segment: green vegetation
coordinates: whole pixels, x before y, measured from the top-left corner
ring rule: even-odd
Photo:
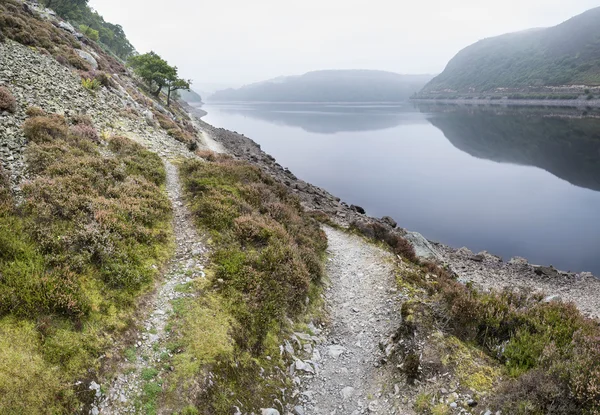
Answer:
[[[98,80],[94,78],[90,79],[91,78],[82,78],[82,86],[88,90],[90,91],[94,91],[100,88],[102,85],[99,80]]]
[[[25,10],[20,2],[13,0],[5,0],[0,3],[0,40],[8,38],[24,45],[37,48],[43,53],[52,55],[60,64],[87,72],[91,69],[88,63],[77,55],[73,48],[81,49],[82,45],[73,35],[62,29],[56,27],[50,22],[36,17]],[[100,70],[109,71],[113,73],[125,71],[123,65],[103,51],[97,44],[90,42],[90,46],[98,55],[97,60]]]
[[[425,96],[442,92],[466,92],[473,93],[491,91],[497,88],[522,88],[555,85],[600,85],[600,12],[600,8],[595,8],[554,27],[543,29],[536,29],[484,39],[460,51],[448,64],[443,73],[427,84],[420,95]]]
[[[7,111],[13,113],[16,109],[16,100],[10,91],[4,86],[0,86],[0,111]]]
[[[462,386],[485,397],[485,404],[504,413],[517,414],[595,414],[600,412],[600,326],[597,321],[584,317],[573,304],[556,301],[545,302],[542,296],[514,290],[481,292],[472,287],[458,282],[453,274],[433,263],[415,260],[412,264],[403,263],[400,267],[399,283],[404,288],[410,285],[411,300],[404,303],[401,311],[403,323],[396,336],[403,339],[404,361],[403,368],[408,378],[420,375],[419,371],[427,369],[427,361],[440,360],[445,371],[452,367]],[[422,413],[432,413],[433,407],[428,405],[428,396],[423,395],[415,402],[415,409]],[[426,350],[419,351],[415,336],[423,337]],[[366,235],[382,241],[386,235],[374,235],[368,227]],[[411,364],[420,355],[424,356],[422,361]],[[407,373],[411,368],[418,368],[414,374]],[[502,372],[509,376],[502,382]],[[432,359],[431,349],[438,357]]]
[[[79,27],[83,34],[95,41],[99,40],[110,52],[122,59],[125,60],[131,55],[135,53],[135,49],[128,40],[121,26],[107,22],[95,11],[89,7],[86,0],[44,0],[44,4],[49,8],[53,9],[59,16],[73,23],[75,27]]]
[[[150,287],[159,267],[170,254],[170,230],[171,206],[162,188],[165,181],[165,172],[159,157],[125,138],[113,137],[108,142],[109,156],[99,152],[97,135],[88,117],[75,117],[69,121],[58,115],[43,116],[40,109],[29,109],[29,113],[37,114],[24,123],[23,130],[30,143],[26,151],[30,181],[22,185],[24,202],[17,207],[11,197],[5,176],[0,174],[0,338],[0,414],[38,413],[42,414],[75,413],[89,397],[85,382],[77,387],[75,381],[87,379],[99,366],[98,357],[111,343],[112,333],[125,329],[130,320],[137,297]]]
[[[178,77],[178,71],[177,67],[171,66],[163,59],[153,51],[145,54],[130,57],[127,64],[132,67],[135,73],[146,82],[149,87],[156,88],[153,93],[154,96],[158,97],[165,86],[167,89],[167,105],[170,106],[171,94],[178,90],[190,90],[191,80],[185,80]]]
[[[323,274],[322,259],[326,246],[326,239],[317,222],[304,212],[297,199],[258,168],[223,156],[210,155],[210,161],[187,160],[179,167],[185,193],[198,226],[211,234],[213,247],[212,266],[207,280],[197,280],[193,286],[198,296],[178,301],[175,308],[177,316],[173,324],[174,332],[179,334],[172,350],[179,350],[171,362],[175,369],[167,384],[170,391],[179,387],[203,391],[194,402],[180,402],[180,408],[192,404],[209,414],[229,412],[234,404],[249,411],[259,409],[280,395],[280,388],[288,381],[284,371],[286,365],[279,353],[282,332],[291,329],[286,318],[299,319],[306,313],[308,302],[315,302]],[[167,399],[183,399],[179,389]],[[212,373],[211,384],[206,383],[206,370]]]

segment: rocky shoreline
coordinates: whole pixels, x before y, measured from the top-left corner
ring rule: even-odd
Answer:
[[[397,228],[394,220],[390,218],[375,218],[367,216],[361,207],[345,203],[325,190],[299,179],[288,169],[283,167],[271,156],[263,151],[257,143],[240,133],[213,126],[199,119],[204,114],[195,112],[195,107],[187,108],[198,120],[198,126],[203,132],[219,143],[232,155],[256,165],[268,173],[275,179],[290,188],[300,199],[307,210],[325,213],[332,222],[345,227],[355,221],[375,223],[391,228],[409,240],[414,246],[418,256],[442,262],[458,275],[459,279],[464,282],[471,282],[485,290],[493,289],[516,288],[540,293],[549,301],[556,299],[575,303],[584,315],[596,318],[600,317],[600,280],[589,272],[567,272],[558,270],[551,266],[532,265],[525,258],[515,257],[505,261],[501,258],[485,251],[476,254],[465,248],[456,248],[428,240],[418,233]]]

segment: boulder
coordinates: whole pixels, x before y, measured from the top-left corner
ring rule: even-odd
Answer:
[[[395,228],[397,227],[397,223],[394,219],[389,216],[384,216],[381,218],[382,222],[383,222],[387,224],[393,228]]]
[[[350,209],[355,211],[356,212],[360,214],[366,214],[366,213],[365,209],[357,205],[350,205]]]
[[[262,415],[280,415],[280,413],[277,409],[271,408],[262,408],[261,410]]]
[[[151,111],[147,110],[144,113],[144,117],[146,121],[146,123],[150,126],[155,126],[154,115]]]
[[[98,69],[98,64],[95,58],[89,53],[80,49],[74,49],[74,50],[78,55],[80,57],[90,64],[93,69]]]
[[[404,237],[411,243],[414,249],[416,254],[419,258],[435,259],[439,259],[442,257],[440,255],[427,239],[423,237],[420,233],[414,232],[407,232]]]
[[[71,34],[75,34],[76,32],[75,28],[69,23],[64,21],[60,21],[58,24],[58,27],[62,29],[71,33]],[[50,12],[49,14],[51,14]]]
[[[549,267],[543,266],[538,266],[534,268],[534,271],[537,275],[552,278],[556,278],[560,276],[558,272],[554,267],[550,266]]]

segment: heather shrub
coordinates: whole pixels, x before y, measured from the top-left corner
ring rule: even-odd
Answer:
[[[122,138],[120,150],[111,155],[101,155],[97,144],[84,134],[73,132],[80,128],[94,128],[83,118],[75,120],[70,132],[63,117],[38,115],[28,119],[22,126],[30,142],[26,151],[29,179],[22,187],[24,201],[17,209],[9,192],[6,177],[0,170],[0,346],[0,413],[76,413],[81,404],[76,380],[84,379],[99,368],[99,357],[108,345],[114,331],[125,329],[133,311],[136,297],[150,287],[159,267],[170,254],[171,204],[157,183],[164,183],[164,170],[156,155]]]
[[[73,126],[69,128],[70,133],[75,136],[87,140],[97,142],[99,141],[99,137],[97,132],[94,127],[87,124],[78,124]]]
[[[186,161],[182,166],[180,174],[184,181],[185,192],[192,205],[192,211],[199,225],[212,231],[217,244],[213,259],[215,266],[215,277],[222,282],[217,287],[230,306],[235,323],[234,338],[239,348],[260,356],[269,333],[276,332],[284,318],[297,316],[305,307],[305,299],[309,297],[312,283],[319,284],[323,275],[322,256],[326,247],[326,239],[318,224],[303,211],[298,200],[282,186],[276,183],[257,168],[245,163],[214,156],[215,162]]]
[[[31,106],[33,107],[28,107],[26,111],[26,115],[29,117],[44,116],[46,115],[46,112],[42,109],[38,107],[35,107]]]
[[[388,227],[376,222],[355,221],[350,224],[350,229],[356,231],[369,238],[379,241],[385,242],[392,250],[395,254],[400,255],[411,262],[415,262],[417,258],[412,244],[389,227]]]
[[[25,137],[32,142],[39,144],[65,138],[68,132],[68,126],[64,117],[54,114],[47,116],[35,116],[28,119],[23,123],[23,129]]]
[[[7,111],[13,113],[16,109],[16,100],[10,91],[6,87],[0,86],[0,111]]]

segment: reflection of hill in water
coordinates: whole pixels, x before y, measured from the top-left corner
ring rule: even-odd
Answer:
[[[547,117],[529,112],[507,111],[498,113],[477,110],[459,109],[459,110],[433,114],[429,119],[434,126],[438,127],[455,147],[473,156],[490,160],[539,167],[574,185],[600,191],[600,120],[591,118],[563,118]]]
[[[413,107],[398,105],[379,105],[375,104],[353,105],[329,104],[281,104],[244,104],[219,106],[219,110],[228,113],[250,117],[276,124],[302,128],[306,132],[331,134],[339,132],[368,131],[380,130],[395,127],[401,124],[422,124],[427,123],[425,116],[414,111]]]

